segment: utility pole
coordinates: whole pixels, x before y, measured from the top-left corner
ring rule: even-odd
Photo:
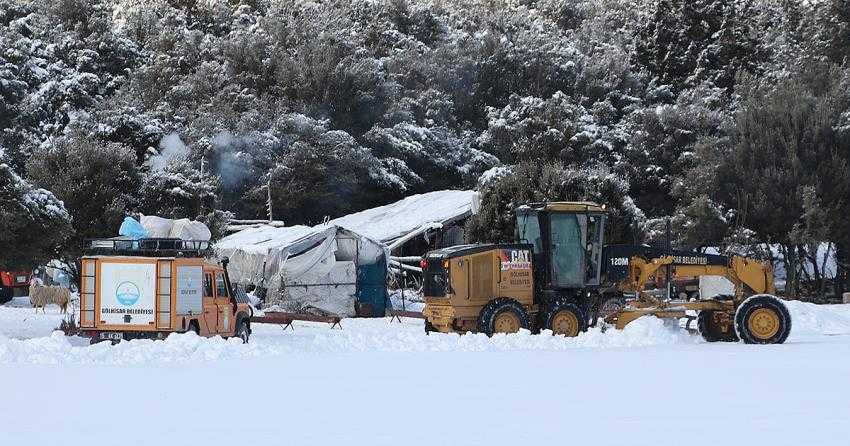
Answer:
[[[666,256],[672,256],[671,235],[671,221],[667,217],[665,227],[665,237],[666,239],[665,244]],[[666,268],[666,288],[667,300],[671,299],[672,290],[671,275],[671,265],[667,263]]]
[[[271,176],[269,176],[266,187],[267,187],[267,208],[269,223],[274,222],[273,215],[272,201],[271,190]]]

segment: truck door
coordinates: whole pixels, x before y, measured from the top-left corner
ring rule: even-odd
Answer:
[[[209,333],[218,333],[218,313],[213,286],[213,273],[205,270],[204,275],[204,286],[203,309],[204,312],[203,317]]]
[[[233,332],[231,325],[234,325],[232,314],[232,307],[223,272],[217,272],[215,280],[216,290],[216,303],[218,314],[217,318],[219,333],[225,334],[229,334]]]

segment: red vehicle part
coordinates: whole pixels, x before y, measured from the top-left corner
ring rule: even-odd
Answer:
[[[10,301],[15,296],[23,296],[28,293],[29,281],[32,272],[23,270],[21,271],[0,271],[0,305]]]

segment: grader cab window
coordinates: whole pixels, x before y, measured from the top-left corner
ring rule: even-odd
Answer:
[[[539,223],[538,214],[534,212],[517,213],[517,226],[516,224],[517,235],[516,239],[522,243],[534,244],[534,254],[539,254],[543,252],[542,247],[541,231]]]
[[[550,215],[551,261],[551,279],[553,285],[557,287],[575,287],[584,285],[585,269],[583,264],[584,250],[584,240],[582,227],[579,223],[579,216],[574,213],[563,213],[555,212]]]
[[[603,243],[604,217],[600,215],[592,215],[578,215],[580,221],[586,221],[586,239],[584,256],[586,265],[586,279],[585,283],[588,285],[600,285],[600,272],[602,251]]]

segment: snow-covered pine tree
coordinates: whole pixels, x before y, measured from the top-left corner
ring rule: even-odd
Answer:
[[[15,173],[0,155],[0,229],[0,270],[30,269],[57,257],[61,244],[72,234],[71,217],[62,202],[49,191],[35,187]]]

